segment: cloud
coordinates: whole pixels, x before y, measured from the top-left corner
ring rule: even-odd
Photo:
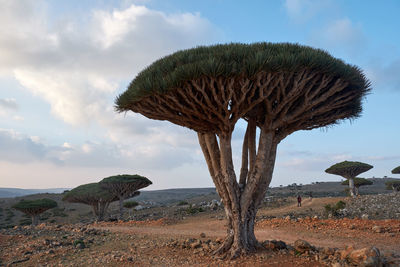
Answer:
[[[316,15],[322,10],[331,10],[333,2],[329,0],[285,0],[284,5],[290,18],[298,22],[304,22],[310,19]]]
[[[0,99],[0,109],[2,109],[17,110],[18,108],[18,107],[17,103],[15,99],[11,99],[5,98],[7,99]]]
[[[30,138],[14,131],[8,130],[0,129],[0,161],[7,161],[12,162],[23,163],[45,159],[46,155],[46,150],[45,146],[35,140],[35,138]]]
[[[129,166],[134,165],[161,168],[173,168],[193,161],[192,152],[198,149],[196,136],[189,130],[174,126],[169,123],[150,120],[138,114],[116,114],[112,103],[119,91],[141,70],[155,60],[177,50],[205,44],[213,43],[220,38],[220,32],[207,20],[198,13],[176,13],[170,14],[133,4],[120,8],[109,10],[93,9],[85,20],[66,18],[62,20],[50,20],[47,12],[46,2],[21,0],[3,5],[0,11],[0,22],[4,25],[12,25],[10,29],[0,28],[0,75],[11,75],[27,90],[50,104],[51,115],[77,128],[98,128],[104,138],[100,143],[90,143],[77,146],[55,148],[50,146],[44,147],[46,157],[54,157],[64,164],[88,166],[112,165]]]
[[[328,50],[333,50],[348,54],[353,56],[359,52],[366,44],[366,38],[363,32],[361,24],[357,24],[353,23],[350,19],[346,18],[342,18],[333,21],[329,23],[325,26],[314,32],[310,38],[311,43],[316,46],[321,47]]]
[[[372,82],[373,87],[386,90],[393,90],[400,91],[400,59],[396,59],[386,64],[381,61],[375,60],[368,64],[365,71],[367,76]]]

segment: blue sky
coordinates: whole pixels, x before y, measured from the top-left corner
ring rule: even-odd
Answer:
[[[362,68],[372,83],[373,90],[365,99],[363,116],[359,119],[326,129],[296,132],[282,141],[279,147],[272,186],[294,183],[310,183],[314,181],[339,181],[340,177],[323,173],[328,166],[343,160],[361,161],[374,165],[373,169],[364,174],[365,177],[392,176],[389,171],[400,164],[399,126],[400,72],[400,20],[397,15],[400,10],[399,1],[342,1],[318,0],[244,1],[210,0],[196,1],[170,0],[104,1],[85,1],[0,0],[0,124],[0,187],[40,188],[59,187],[73,187],[119,173],[137,173],[149,177],[153,182],[152,189],[213,186],[194,132],[165,122],[154,121],[134,113],[118,114],[113,111],[113,101],[126,87],[139,71],[157,59],[180,49],[217,43],[240,42],[248,43],[261,41],[298,43],[324,49],[336,57]],[[238,123],[233,143],[235,166],[239,166],[240,150],[244,124]]]

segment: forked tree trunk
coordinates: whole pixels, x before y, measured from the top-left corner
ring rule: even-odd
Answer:
[[[355,195],[358,196],[359,196],[359,186],[355,186]]]
[[[121,196],[120,195],[119,202],[119,220],[122,220],[123,218],[123,202],[124,198]]]
[[[271,180],[275,161],[276,149],[278,142],[275,137],[273,131],[261,130],[259,141],[258,151],[251,145],[255,142],[255,125],[249,124],[245,138],[252,138],[253,140],[244,140],[242,155],[242,161],[246,162],[242,165],[240,178],[238,183],[234,169],[232,158],[231,139],[231,134],[219,135],[219,143],[215,134],[198,133],[199,142],[206,160],[209,170],[217,191],[223,202],[226,215],[228,228],[225,240],[221,246],[215,253],[228,255],[231,259],[243,254],[254,251],[259,244],[256,239],[254,232],[255,218],[259,206],[263,199]],[[249,155],[250,161],[247,160]]]
[[[353,178],[349,178],[349,189],[351,197],[355,197],[356,196],[355,193],[354,179]]]
[[[39,215],[37,214],[33,215],[31,215],[32,221],[32,225],[34,226],[38,225],[39,221]]]

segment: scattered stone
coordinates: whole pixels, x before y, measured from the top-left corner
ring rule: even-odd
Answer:
[[[206,234],[205,233],[201,233],[200,236],[201,238],[205,238],[206,236]]]
[[[384,232],[384,230],[382,226],[381,226],[376,225],[372,227],[372,231],[377,232],[375,233],[380,233]]]
[[[361,219],[366,220],[370,219],[369,218],[369,215],[367,214],[362,214],[361,217]]]
[[[294,244],[294,248],[301,253],[303,253],[307,251],[315,249],[311,245],[311,244],[304,240],[300,239],[297,239]]]
[[[352,246],[347,246],[344,250],[340,251],[340,258],[341,260],[345,260],[350,254],[354,249],[354,247]]]
[[[381,260],[380,257],[380,251],[375,247],[368,247],[370,248],[366,248],[355,250],[353,250],[348,256],[348,261],[353,264],[357,266],[373,267],[378,266],[382,266]]]
[[[273,250],[279,250],[286,249],[287,247],[286,243],[282,241],[272,240],[267,240],[262,243],[262,244],[265,248]]]

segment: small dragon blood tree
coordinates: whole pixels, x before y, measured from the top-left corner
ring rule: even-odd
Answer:
[[[391,171],[392,173],[393,174],[400,174],[400,166],[399,166],[395,168]]]
[[[96,216],[98,221],[103,221],[108,207],[110,203],[118,200],[117,196],[104,189],[97,183],[91,183],[87,184],[81,185],[69,191],[64,194],[63,201],[74,203],[80,203],[92,206],[94,215]]]
[[[349,180],[348,183],[351,197],[355,197],[356,196],[355,191],[355,187],[354,178],[358,175],[367,171],[374,167],[370,165],[365,163],[352,161],[344,161],[333,165],[327,169],[326,168],[325,172],[330,174],[339,175]]]
[[[384,184],[386,185],[386,189],[393,190],[395,192],[399,192],[400,190],[400,180],[391,180],[393,181],[388,181]],[[400,166],[399,166],[395,168],[391,171],[392,173],[393,174],[400,174]]]
[[[122,220],[123,212],[123,202],[125,199],[133,197],[139,195],[139,191],[138,193],[137,190],[144,188],[152,184],[152,182],[147,178],[136,174],[134,175],[129,175],[125,174],[123,175],[119,175],[107,177],[100,181],[100,185],[106,190],[108,191],[119,199],[119,209],[120,213],[119,216]]]
[[[355,177],[353,180],[354,180],[355,195],[356,194],[358,197],[359,193],[359,187],[368,185],[372,185],[373,183],[372,181],[364,178]],[[346,179],[346,180],[341,183],[343,185],[349,185],[349,180]]]
[[[45,198],[44,199],[28,200],[22,200],[16,204],[11,207],[13,208],[31,216],[32,220],[32,225],[37,225],[39,221],[39,215],[47,210],[52,208],[57,207],[57,202],[53,200]]]
[[[359,68],[349,65],[321,50],[295,44],[254,43],[248,44],[234,43],[210,46],[204,46],[177,52],[158,60],[137,75],[126,91],[116,99],[116,109],[120,112],[133,111],[152,119],[169,121],[175,124],[189,128],[196,132],[212,179],[223,202],[227,219],[227,237],[216,253],[234,258],[243,253],[254,251],[259,244],[254,234],[254,223],[256,214],[272,178],[276,154],[277,146],[285,137],[298,130],[309,130],[338,123],[345,119],[354,119],[360,116],[362,109],[362,100],[370,88],[370,84]],[[240,174],[236,175],[233,164],[231,143],[233,129],[240,118],[248,124],[243,141]],[[256,128],[260,131],[258,143],[256,139]]]

